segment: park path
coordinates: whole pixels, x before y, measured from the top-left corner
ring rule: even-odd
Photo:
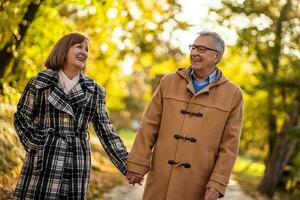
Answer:
[[[144,187],[143,185],[141,186],[133,186],[129,185],[125,185],[117,186],[104,195],[104,200],[141,200],[142,195]],[[234,180],[230,180],[230,182],[227,189],[225,197],[221,200],[255,200],[244,192],[238,182]]]

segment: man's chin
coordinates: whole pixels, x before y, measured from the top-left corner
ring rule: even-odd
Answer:
[[[197,70],[202,69],[202,66],[192,65],[191,64],[191,68],[194,70]]]

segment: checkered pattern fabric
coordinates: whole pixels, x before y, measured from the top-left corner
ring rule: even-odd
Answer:
[[[35,77],[30,80],[25,89],[17,107],[17,111],[14,116],[14,122],[15,128],[20,140],[26,151],[25,159],[16,188],[14,195],[14,199],[70,199],[74,200],[86,198],[87,191],[91,167],[91,161],[90,148],[87,131],[88,127],[88,122],[92,121],[95,130],[100,141],[109,157],[118,169],[124,174],[126,174],[126,163],[127,151],[122,141],[115,131],[109,119],[106,111],[105,90],[93,81],[81,73],[79,83],[66,95],[58,83],[58,72],[50,70],[46,70],[41,72]]]

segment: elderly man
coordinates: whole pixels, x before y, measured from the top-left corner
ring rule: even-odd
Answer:
[[[218,34],[213,32],[200,32],[194,43],[190,47],[190,58],[191,64],[190,68],[182,69],[163,77],[145,112],[132,149],[127,159],[128,169],[127,178],[131,184],[140,183],[144,175],[149,172],[143,196],[143,200],[198,200],[202,199],[209,200],[220,198],[224,196],[233,166],[237,156],[243,118],[243,96],[240,88],[228,80],[216,66],[220,61],[224,52],[224,42]]]

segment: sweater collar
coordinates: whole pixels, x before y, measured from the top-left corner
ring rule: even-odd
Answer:
[[[203,82],[207,82],[205,83],[211,84],[217,76],[218,75],[218,71],[216,67],[211,73],[202,79],[199,79],[196,75],[194,70],[191,70],[191,75],[192,79],[197,83],[195,84],[201,84]]]

